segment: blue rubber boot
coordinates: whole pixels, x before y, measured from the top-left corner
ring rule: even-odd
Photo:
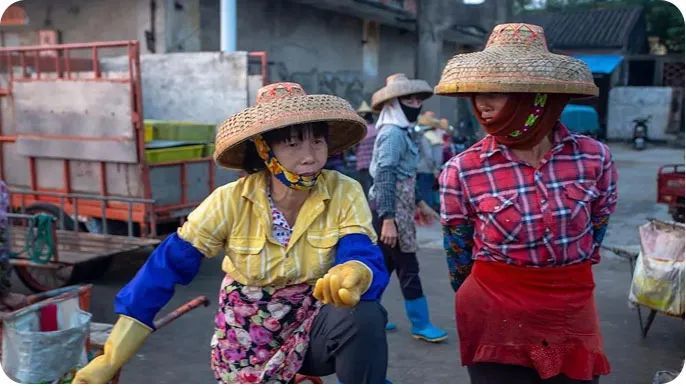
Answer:
[[[391,322],[387,322],[386,327],[385,325],[385,330],[388,331],[392,331],[396,329],[397,327],[397,325],[395,323]]]
[[[405,300],[405,308],[408,318],[411,323],[411,333],[413,337],[430,342],[441,342],[447,338],[447,333],[443,330],[435,326],[430,322],[429,315],[428,304],[425,296],[412,300]]]

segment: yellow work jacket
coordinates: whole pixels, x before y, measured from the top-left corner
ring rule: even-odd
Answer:
[[[267,286],[283,286],[307,282],[311,284],[323,276],[334,263],[336,245],[341,237],[351,234],[366,234],[376,244],[376,234],[372,226],[371,213],[361,186],[358,182],[336,171],[323,170],[298,214],[288,246],[283,246],[272,236],[272,217],[267,195],[269,173],[264,171],[252,174],[216,189],[188,216],[188,220],[177,231],[179,236],[190,243],[207,257],[217,256],[224,249],[223,270],[231,277],[244,285]]]

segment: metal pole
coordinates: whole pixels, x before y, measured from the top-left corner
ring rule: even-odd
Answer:
[[[236,0],[220,0],[220,48],[222,52],[231,52],[236,51],[237,33],[237,9]]]

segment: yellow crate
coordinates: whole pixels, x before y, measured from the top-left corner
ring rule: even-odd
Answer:
[[[147,123],[144,126],[144,141],[147,142],[152,141],[154,136],[154,130],[152,126]]]
[[[167,162],[181,161],[201,158],[203,154],[204,145],[200,144],[201,145],[192,145],[155,149],[145,149],[146,159],[149,164],[155,164]]]
[[[213,142],[215,138],[215,125],[191,122],[152,120],[145,120],[146,131],[149,126],[153,136],[148,140],[171,140],[184,141]]]

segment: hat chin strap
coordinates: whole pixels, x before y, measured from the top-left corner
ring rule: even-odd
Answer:
[[[312,176],[307,176],[299,175],[288,170],[280,163],[270,147],[261,135],[257,135],[252,140],[255,144],[258,154],[265,164],[269,172],[288,188],[303,191],[312,189],[316,184],[317,180],[321,173],[321,170]]]

